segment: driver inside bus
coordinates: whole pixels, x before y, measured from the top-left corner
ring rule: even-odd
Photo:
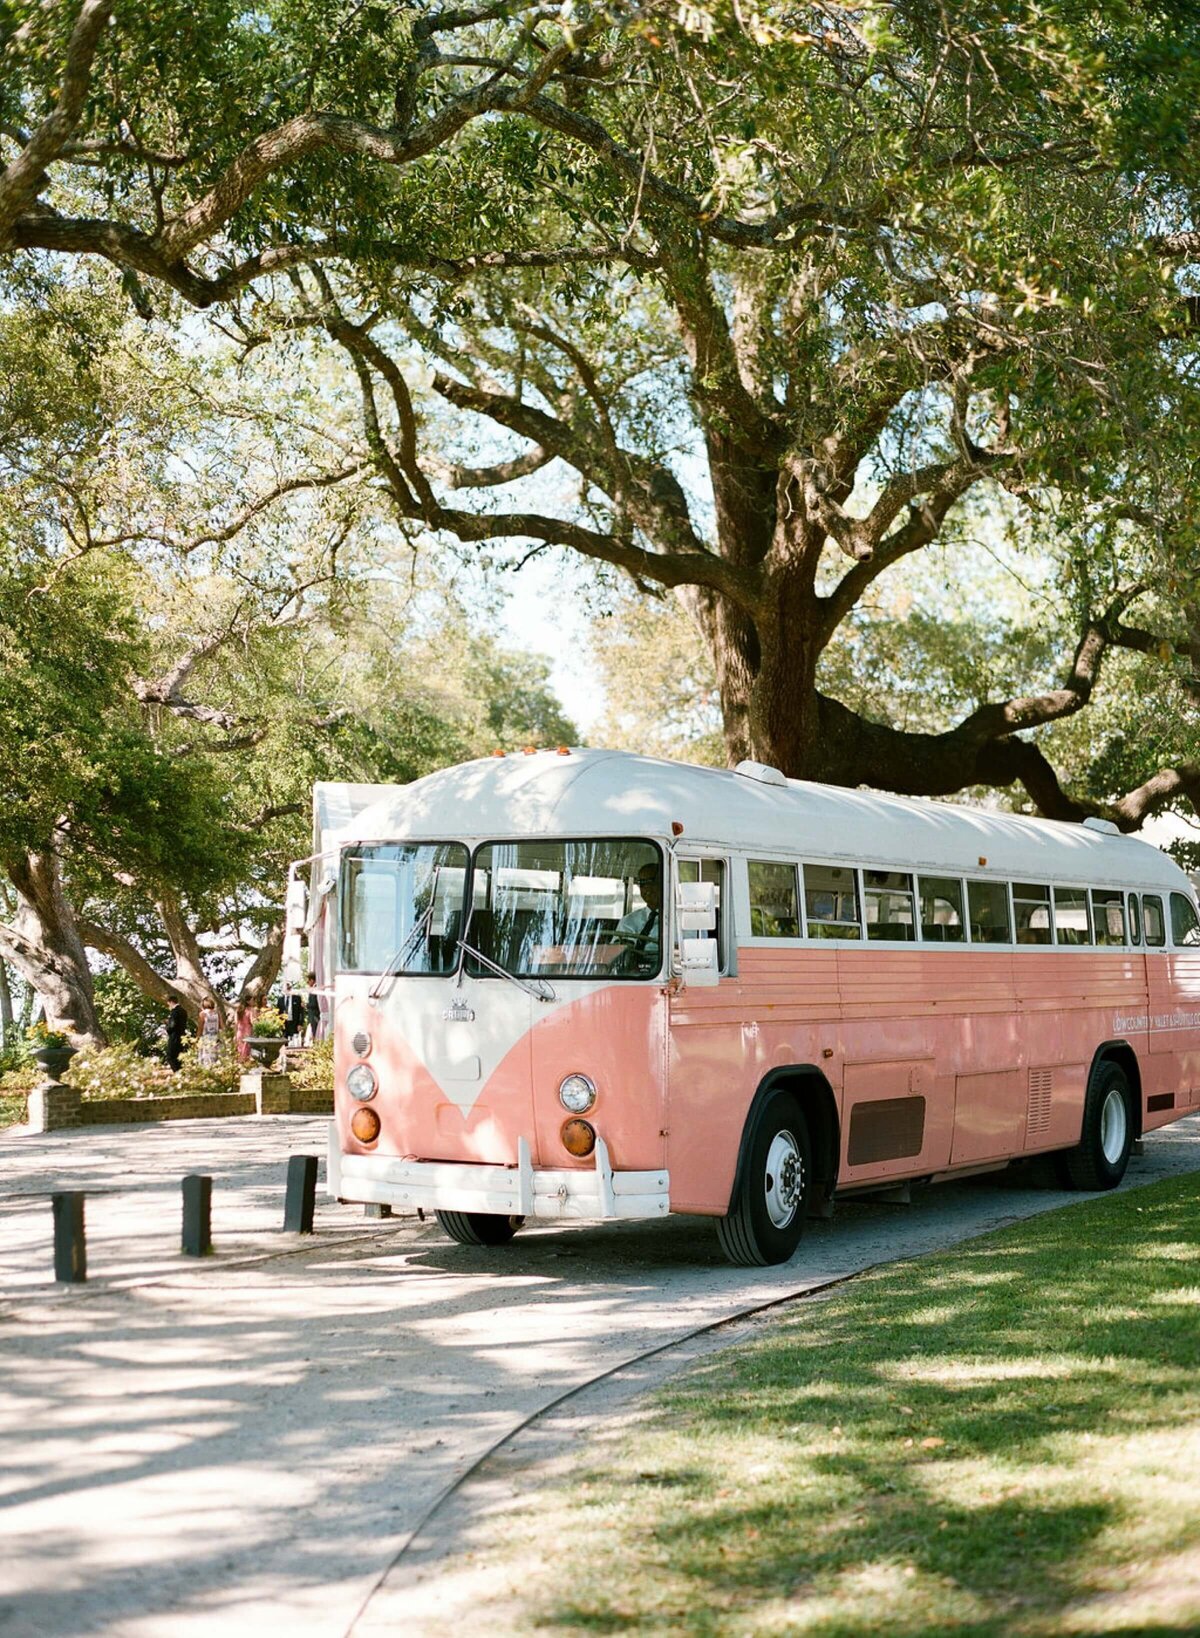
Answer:
[[[660,948],[662,894],[660,869],[656,863],[649,863],[639,868],[635,880],[644,905],[629,912],[617,925],[616,935],[634,951],[656,956]]]

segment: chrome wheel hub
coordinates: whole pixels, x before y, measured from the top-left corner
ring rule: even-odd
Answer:
[[[1101,1111],[1100,1142],[1105,1159],[1112,1165],[1119,1163],[1125,1146],[1128,1122],[1128,1113],[1124,1095],[1116,1088],[1112,1088],[1107,1094]]]
[[[787,1129],[775,1134],[769,1149],[765,1169],[765,1200],[770,1221],[778,1229],[786,1228],[794,1219],[801,1203],[804,1189],[803,1159],[795,1136]]]

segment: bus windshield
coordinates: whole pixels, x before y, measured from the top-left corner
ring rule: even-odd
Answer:
[[[476,853],[473,877],[473,903],[466,943],[514,976],[645,979],[658,975],[662,964],[663,864],[658,848],[652,843],[631,839],[484,844]],[[467,949],[467,971],[477,976],[488,971]]]
[[[456,968],[463,925],[462,913],[469,854],[462,843],[383,843],[346,849],[342,858],[339,899],[340,963],[342,970],[361,973],[448,974]]]

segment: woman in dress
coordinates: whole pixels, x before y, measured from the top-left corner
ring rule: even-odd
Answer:
[[[252,1005],[243,1001],[238,1003],[236,1011],[235,1042],[235,1050],[238,1060],[245,1063],[250,1061],[250,1049],[247,1041],[253,1032],[255,1010]]]
[[[218,1064],[220,1019],[214,998],[210,995],[206,997],[199,1014],[196,1056],[198,1065],[203,1068],[216,1068]]]

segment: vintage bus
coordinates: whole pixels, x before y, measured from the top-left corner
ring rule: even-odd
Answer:
[[[1053,1153],[1065,1185],[1104,1190],[1121,1181],[1134,1140],[1200,1106],[1200,928],[1190,881],[1168,856],[1098,820],[1073,825],[794,781],[759,763],[721,772],[617,752],[561,749],[479,759],[361,801],[312,865],[312,900],[293,905],[316,944],[334,1006],[336,1117],[331,1129],[328,1188],[340,1200],[431,1210],[456,1241],[498,1246],[528,1220],[655,1218],[674,1211],[713,1218],[726,1255],[742,1265],[778,1263],[793,1256],[806,1215],[830,1212],[834,1196],[999,1168],[1017,1157]]]

